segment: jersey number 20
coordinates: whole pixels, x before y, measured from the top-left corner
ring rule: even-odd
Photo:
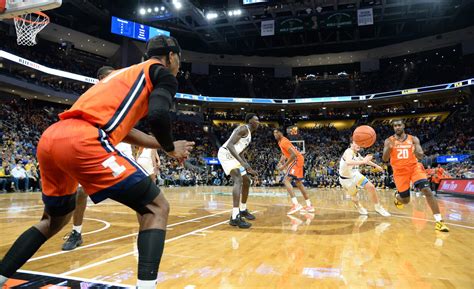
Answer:
[[[400,159],[408,159],[409,157],[408,149],[397,149],[397,158]]]

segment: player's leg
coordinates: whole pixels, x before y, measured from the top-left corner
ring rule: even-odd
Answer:
[[[76,207],[73,214],[73,228],[62,247],[62,250],[68,251],[74,249],[83,244],[82,235],[82,227],[84,216],[85,211],[87,206],[87,201],[88,195],[84,191],[81,185],[77,189]]]
[[[394,172],[393,177],[397,190],[395,193],[394,198],[394,203],[397,208],[402,209],[404,206],[404,204],[408,204],[410,201],[410,177],[411,173],[409,172],[405,173],[398,173]]]
[[[4,256],[0,264],[0,287],[4,284],[8,278],[12,276],[27,260],[33,256],[46,241],[62,229],[69,221],[75,206],[75,190],[77,186],[77,182],[64,171],[59,168],[56,163],[58,155],[50,151],[51,142],[44,139],[48,129],[43,135],[39,143],[37,155],[41,170],[41,176],[43,183],[43,200],[45,204],[45,209],[40,222],[31,227],[22,234],[17,239]],[[66,157],[70,155],[63,151],[60,153]]]
[[[312,213],[315,211],[308,194],[303,182],[304,180],[304,160],[302,159],[298,159],[297,163],[294,168],[290,171],[291,177],[292,175],[295,179],[295,184],[296,186],[302,194],[305,200],[305,205],[302,209],[307,212]]]
[[[291,185],[292,177],[287,174],[286,174],[283,180],[283,183],[287,191],[291,198],[292,205],[290,209],[287,213],[289,215],[293,214],[303,209],[303,206],[300,204],[299,203],[294,192],[294,191],[292,184]]]
[[[243,184],[243,180],[240,167],[231,170],[230,175],[233,181],[233,192],[232,190],[233,198],[233,206],[231,218],[229,224],[232,226],[237,226],[240,228],[250,228],[251,224],[242,219],[242,217],[240,214],[240,209],[239,205],[241,197]]]
[[[426,173],[419,167],[417,166],[413,174],[412,179],[414,186],[418,188],[424,195],[427,202],[432,212],[436,222],[435,229],[439,231],[445,232],[449,232],[449,228],[445,225],[441,215],[437,200],[431,190],[430,185],[427,179]]]
[[[374,210],[381,215],[385,217],[391,216],[390,215],[390,213],[386,211],[380,203],[379,200],[374,184],[367,179],[367,181],[363,187],[368,192],[370,199],[371,197],[372,202],[374,205]]]
[[[248,198],[251,181],[250,177],[246,174],[242,176],[242,193],[240,205],[240,215],[248,220],[254,220],[255,216],[248,211],[247,206],[247,200]]]

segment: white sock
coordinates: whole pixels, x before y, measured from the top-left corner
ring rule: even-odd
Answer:
[[[304,200],[306,201],[306,205],[309,206],[311,206],[311,202],[310,199],[306,199],[308,200]]]
[[[294,205],[298,205],[298,201],[296,197],[292,197],[291,200]]]
[[[239,213],[239,207],[234,207],[232,210],[232,219],[236,219],[236,218]]]
[[[82,229],[82,225],[78,226],[74,226],[73,224],[73,230],[79,233],[81,233]]]
[[[3,286],[6,282],[8,279],[8,278],[2,275],[0,275],[0,288],[3,287]]]
[[[380,208],[380,203],[377,203],[375,204],[374,205],[375,208]]]
[[[438,222],[442,221],[442,219],[441,214],[435,214],[433,215],[436,221]]]
[[[156,280],[137,280],[137,289],[155,289],[156,287]]]
[[[246,203],[240,203],[240,211],[245,211],[247,208]]]

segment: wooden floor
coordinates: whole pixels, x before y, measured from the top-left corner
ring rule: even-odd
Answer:
[[[252,188],[248,204],[250,210],[256,211],[257,218],[249,230],[235,228],[228,225],[231,203],[231,187],[195,187],[190,188],[167,188],[163,190],[171,205],[166,244],[159,275],[159,288],[306,288],[414,288],[418,289],[439,288],[474,288],[474,201],[456,198],[440,197],[440,206],[451,233],[439,233],[435,231],[432,216],[423,197],[414,197],[411,203],[402,210],[396,209],[391,201],[392,191],[380,191],[383,205],[394,215],[385,218],[374,213],[364,194],[364,203],[369,210],[368,218],[360,217],[340,190],[311,189],[311,196],[317,208],[315,215],[297,214],[290,218],[286,214],[290,201],[282,188]],[[85,215],[83,247],[71,252],[61,252],[62,237],[71,230],[71,225],[44,245],[36,255],[21,269],[125,285],[135,285],[137,256],[136,250],[137,226],[135,214],[130,210],[112,201],[106,201],[98,205],[89,205]],[[0,194],[0,256],[2,256],[19,234],[37,221],[42,213],[41,195],[36,193]]]

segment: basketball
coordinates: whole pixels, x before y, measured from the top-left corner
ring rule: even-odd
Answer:
[[[372,127],[365,125],[363,125],[356,128],[353,133],[353,139],[356,144],[364,148],[366,148],[370,147],[375,143],[376,139],[376,133]]]

